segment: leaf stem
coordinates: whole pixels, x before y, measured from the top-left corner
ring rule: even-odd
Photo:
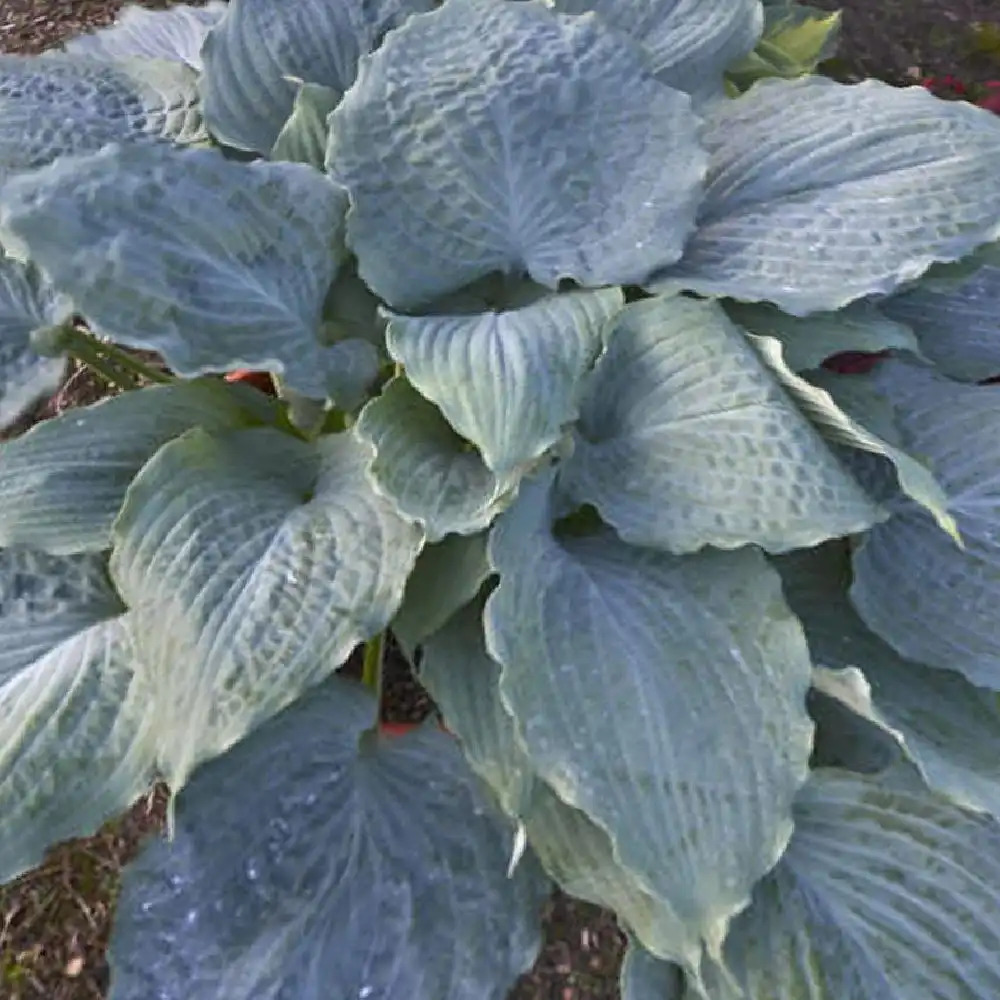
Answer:
[[[102,341],[98,341],[100,351],[116,364],[138,377],[153,383],[164,384],[169,384],[176,381],[175,377],[149,365],[114,344]]]
[[[362,682],[373,691],[381,703],[382,675],[382,670],[385,640],[385,631],[381,631],[365,643],[362,674]]]
[[[87,333],[67,324],[63,331],[63,343],[67,352],[93,369],[112,385],[124,389],[137,388],[142,380],[163,384],[172,383],[174,378],[146,364],[115,345],[100,340]]]
[[[73,330],[66,333],[65,349],[68,354],[94,371],[109,384],[115,388],[124,391],[137,388],[138,383],[131,373],[117,370],[97,348],[97,342],[91,338]]]

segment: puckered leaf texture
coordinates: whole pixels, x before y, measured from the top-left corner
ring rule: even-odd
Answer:
[[[156,715],[135,674],[133,652],[123,620],[124,607],[108,581],[105,555],[54,557],[23,547],[0,549],[0,884],[39,863],[51,842],[93,833],[104,821],[126,809],[150,784],[154,771],[153,747],[149,736]]]
[[[797,316],[840,308],[869,294],[887,294],[924,273],[935,261],[953,261],[1000,236],[1000,191],[994,167],[1000,155],[1000,119],[966,103],[941,101],[921,87],[897,88],[873,79],[849,86],[817,75],[790,80],[764,79],[739,98],[711,105],[702,138],[711,155],[705,197],[682,260],[647,284],[658,291],[679,288],[750,301],[768,301]]]
[[[997,478],[1000,443],[1000,388],[957,383],[927,367],[900,359],[882,362],[874,374],[876,387],[892,404],[904,447],[929,463],[947,495],[964,547],[960,548],[922,509],[902,494],[892,501],[893,517],[873,528],[855,553],[851,600],[868,626],[903,656],[936,668],[958,671],[976,685],[1000,691],[1000,619],[995,612],[1000,596],[1000,495]]]
[[[214,136],[231,147],[267,155],[293,109],[298,82],[321,85],[342,94],[354,83],[360,60],[380,44],[384,35],[413,13],[431,9],[432,0],[297,0],[293,3],[275,3],[270,0],[230,0],[225,14],[207,37],[202,54],[205,72],[201,83],[207,122]]]
[[[349,434],[326,437],[313,446],[267,428],[213,435],[196,428],[162,448],[133,482],[115,525],[111,572],[130,609],[130,628],[159,712],[158,762],[173,791],[179,790],[197,763],[220,753],[342,664],[356,645],[381,631],[396,612],[424,534],[373,491],[366,476],[367,448]]]
[[[1000,991],[1000,827],[994,818],[969,813],[915,783],[897,783],[894,774],[870,776],[823,769],[814,774],[796,803],[796,831],[785,857],[755,890],[753,905],[736,919],[726,947],[726,960],[741,994],[711,973],[707,978],[709,1000],[908,1000],[918,997],[940,1000],[989,1000]],[[650,958],[632,958],[635,981],[658,985]],[[695,1000],[690,990],[656,995],[656,1000]],[[644,1000],[647,994],[624,994]]]
[[[648,51],[651,65],[659,80],[698,98],[718,97],[723,94],[723,74],[726,69],[752,51],[763,30],[764,18],[760,0],[733,0],[721,4],[711,0],[554,0],[554,9],[568,13],[595,12],[612,27],[626,33]]]
[[[32,266],[5,254],[0,247],[0,429],[5,429],[39,400],[57,390],[68,365],[64,358],[41,357],[32,347],[32,334],[55,326],[72,316],[72,306],[64,297],[57,295],[49,282]]]
[[[884,515],[847,471],[717,303],[678,297],[663,297],[632,304],[619,314],[607,335],[608,349],[598,363],[583,399],[574,452],[560,474],[562,486],[577,503],[592,503],[626,541],[684,554],[709,545],[732,550],[751,543],[779,552],[868,528]]]
[[[276,411],[268,397],[246,386],[205,380],[156,386],[111,397],[89,407],[76,408],[38,424],[19,437],[0,444],[0,545],[28,545],[59,556],[86,551],[99,552],[111,546],[111,529],[132,479],[163,444],[196,426],[215,433],[272,421]]]
[[[157,351],[179,375],[192,376],[241,368],[272,370],[282,375],[291,388],[318,398],[325,398],[328,361],[319,338],[323,302],[336,273],[346,195],[320,173],[302,164],[261,162],[248,165],[229,161],[214,150],[180,150],[165,146],[110,145],[90,157],[67,158],[6,183],[0,201],[0,230],[10,230],[95,329],[122,344]]]
[[[430,14],[411,18],[362,64],[357,81],[331,116],[327,169],[351,194],[347,241],[359,259],[359,273],[377,294],[398,310],[415,308],[494,271],[524,273],[552,289],[565,277],[587,286],[639,283],[655,269],[677,261],[693,222],[706,162],[690,97],[655,80],[643,49],[598,19],[555,14],[541,3],[496,3],[492,0],[451,0]]]
[[[540,948],[540,910],[550,887],[530,853],[509,878],[506,869],[514,832],[467,766],[453,739],[430,726],[391,740],[368,731],[377,712],[374,698],[354,682],[334,678],[309,693],[229,753],[201,769],[178,800],[175,840],[152,843],[126,874],[111,950],[111,1000],[329,1000],[333,997],[391,1000],[502,1000]]]
[[[30,170],[49,164],[58,157],[92,153],[113,141],[146,144],[160,140],[194,142],[208,138],[201,121],[196,71],[180,63],[134,57],[110,62],[84,55],[29,56],[0,54],[0,181],[20,171]]]

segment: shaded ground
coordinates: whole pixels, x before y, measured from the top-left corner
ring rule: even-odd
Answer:
[[[141,800],[128,815],[107,825],[97,836],[55,848],[42,866],[0,891],[0,1000],[101,1000],[108,985],[104,953],[121,867],[134,856],[143,838],[160,830],[164,808],[162,792]],[[844,41],[839,58],[827,68],[845,81],[873,75],[898,84],[951,73],[971,84],[1000,78],[1000,43],[994,53],[977,51],[977,40],[989,40],[990,34],[972,30],[976,23],[992,24],[1000,42],[1000,0],[810,0],[816,7],[844,10]],[[535,969],[524,978],[510,1000],[616,1000],[621,941],[612,917],[590,906],[557,896],[547,917],[547,946]],[[38,52],[65,37],[111,21],[121,0],[0,0],[0,51]],[[418,720],[429,710],[428,702],[401,662],[394,659],[387,683],[387,716],[395,721]],[[41,419],[69,406],[90,402],[106,390],[95,378],[76,372],[56,399],[38,408],[32,419]],[[168,6],[163,1],[144,4],[151,7]]]

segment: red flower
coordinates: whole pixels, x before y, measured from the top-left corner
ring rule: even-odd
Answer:
[[[225,375],[225,382],[240,382],[251,386],[271,396],[277,395],[275,389],[271,375],[267,372],[239,369]]]
[[[850,351],[836,354],[826,359],[822,364],[822,368],[841,374],[866,374],[873,370],[879,360],[889,356],[888,351],[870,353]]]
[[[922,85],[929,90],[950,89],[955,95],[964,95],[967,91],[965,84],[959,79],[951,74],[941,77],[927,77],[922,81]]]
[[[1000,114],[1000,87],[993,88],[993,92],[984,98],[977,102],[977,106],[983,108],[996,114]]]

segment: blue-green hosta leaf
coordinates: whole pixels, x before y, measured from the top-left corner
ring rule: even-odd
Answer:
[[[614,910],[618,920],[656,948],[672,934],[674,914],[652,897],[640,878],[619,863],[610,836],[581,811],[563,802],[537,775],[516,732],[515,721],[504,706],[500,691],[500,666],[486,652],[482,623],[482,600],[478,600],[464,607],[426,642],[420,675],[441,709],[449,729],[455,733],[471,766],[491,788],[505,811],[523,825],[529,843],[550,875],[571,895]]]
[[[487,467],[478,452],[454,432],[437,408],[417,392],[404,377],[396,377],[384,387],[380,396],[365,405],[355,426],[356,433],[373,447],[374,454],[370,473],[377,488],[405,516],[424,524],[428,542],[438,542],[449,533],[472,534],[487,526],[507,503],[516,481],[497,478]]]
[[[63,296],[58,295],[34,266],[5,255],[0,248],[0,431],[11,424],[39,400],[51,394],[59,387],[67,367],[65,358],[40,357],[32,346],[32,333],[55,326],[67,320],[73,313],[72,304]]]
[[[936,263],[917,279],[901,287],[897,295],[918,287],[922,290],[937,292],[954,291],[963,285],[984,266],[1000,267],[1000,240],[978,246],[974,251],[955,261],[944,263]]]
[[[92,153],[113,142],[153,143],[160,138],[186,144],[207,138],[200,115],[196,73],[186,65],[158,60],[130,59],[111,63],[84,56],[59,55],[27,56],[0,54],[0,183],[9,175],[47,165],[58,157]]]
[[[684,1000],[684,977],[680,968],[672,963],[657,959],[632,937],[630,937],[622,966],[620,977],[621,1000]]]
[[[955,520],[949,509],[949,498],[928,467],[900,447],[889,403],[875,391],[873,380],[857,375],[844,376],[824,371],[811,372],[809,380],[792,371],[784,358],[782,344],[775,339],[747,334],[752,344],[805,414],[832,445],[848,449],[857,449],[886,459],[892,463],[900,487],[904,493],[927,510],[942,529],[958,541],[958,532]]]
[[[747,903],[752,885],[780,858],[791,832],[791,800],[806,776],[813,731],[803,706],[812,668],[802,631],[782,600],[779,578],[755,548],[682,557],[626,545],[610,531],[559,540],[552,535],[551,473],[522,484],[519,498],[493,528],[488,552],[501,581],[487,603],[484,618],[488,653],[502,665],[501,693],[534,768],[560,799],[583,812],[609,834],[616,859],[645,889],[659,907],[657,953],[697,971],[704,951],[717,958],[730,919]]]
[[[885,314],[912,327],[924,355],[949,376],[963,380],[978,381],[1000,374],[1000,264],[982,266],[955,287],[938,290],[918,284],[911,289],[882,301],[879,306]]]
[[[693,222],[705,167],[690,98],[655,81],[642,49],[594,18],[554,14],[541,3],[496,3],[491,0],[450,0],[434,12],[410,19],[363,65],[357,82],[331,116],[326,169],[351,191],[347,241],[359,259],[359,274],[382,299],[401,311],[425,303],[495,271],[524,272],[550,289],[566,277],[588,286],[638,283],[656,269],[678,260]]]
[[[931,668],[901,657],[865,626],[847,599],[851,568],[845,551],[824,547],[809,552],[795,553],[774,561],[783,579],[787,602],[803,624],[815,664],[829,672],[813,683],[901,742],[929,785],[967,807],[987,811],[1000,818],[1000,711],[995,694],[975,687],[954,671]]]
[[[202,69],[201,48],[207,33],[226,11],[228,5],[222,0],[212,0],[201,6],[178,4],[166,10],[150,10],[136,4],[126,5],[112,25],[71,39],[65,43],[65,50],[70,53],[110,61],[117,61],[134,57],[149,60],[165,60],[183,63],[199,73]]]
[[[268,428],[212,436],[197,428],[163,447],[133,481],[114,529],[111,573],[128,605],[133,635],[158,706],[161,731],[158,747],[160,766],[173,790],[179,789],[198,762],[221,752],[342,664],[355,646],[383,629],[396,611],[423,540],[422,533],[373,491],[366,478],[367,448],[349,434],[327,436],[313,446]]]
[[[305,163],[319,170],[323,170],[328,135],[327,118],[341,98],[340,92],[319,84],[301,83],[290,115],[281,130],[270,153],[270,159]]]
[[[487,653],[483,628],[484,598],[470,599],[427,634],[419,678],[434,699],[449,730],[458,738],[473,769],[489,785],[503,809],[510,816],[523,822],[527,818],[533,785],[538,780],[532,763],[517,736],[514,719],[504,706],[500,692],[501,666]]]
[[[27,545],[59,556],[84,551],[99,552],[110,547],[112,526],[130,482],[159,447],[193,427],[219,432],[265,422],[276,409],[266,396],[246,386],[197,381],[154,386],[108,398],[92,406],[74,409],[37,425],[22,436],[0,445],[0,546]]]
[[[764,79],[739,98],[713,105],[701,137],[710,154],[706,193],[683,258],[646,285],[655,290],[685,289],[750,301],[770,301],[795,316],[837,309],[869,294],[887,294],[924,273],[935,261],[956,261],[979,245],[1000,238],[1000,192],[995,167],[1000,158],[1000,119],[964,102],[940,101],[921,87],[897,88],[873,79],[849,86],[817,75],[790,80]]]
[[[227,13],[208,35],[203,51],[205,74],[201,82],[206,120],[215,137],[235,148],[268,155],[293,109],[298,82],[323,85],[342,94],[355,82],[360,60],[380,44],[384,35],[414,14],[431,8],[431,0],[296,0],[295,4],[275,3],[270,0],[230,0]]]
[[[893,517],[872,529],[854,555],[855,578],[850,597],[865,623],[903,656],[937,668],[960,671],[972,684],[1000,691],[1000,620],[995,611],[1000,601],[1000,493],[995,469],[1000,461],[1000,389],[959,384],[925,367],[899,360],[885,360],[875,369],[875,387],[892,402],[904,448],[928,463],[945,492],[964,545],[963,550],[935,524],[924,510],[904,497],[895,500]]]
[[[417,646],[444,626],[452,616],[473,599],[492,572],[486,554],[487,533],[471,535],[450,534],[437,543],[426,546],[422,551],[408,580],[403,601],[391,624],[393,634],[411,660]]]
[[[760,38],[764,25],[764,15],[761,0],[733,0],[721,4],[712,0],[565,0],[554,0],[552,6],[559,11],[569,13],[595,12],[612,27],[624,32],[648,50],[650,63],[658,79],[672,87],[699,97],[721,96],[723,92],[723,74],[729,65],[750,53]]]
[[[378,300],[357,274],[352,259],[339,270],[336,279],[329,289],[324,303],[320,335],[323,342],[328,344],[347,339],[361,339],[369,341],[379,350],[380,356],[388,357],[385,347],[385,334],[387,323]]]
[[[176,373],[191,376],[240,368],[275,370],[295,390],[321,399],[325,394],[326,363],[318,336],[324,299],[338,267],[334,249],[340,240],[347,196],[324,176],[302,164],[258,162],[250,165],[228,161],[216,151],[117,145],[85,158],[66,159],[5,184],[0,205],[0,231],[8,228],[96,329],[121,344],[158,351]]]
[[[20,547],[0,550],[0,884],[40,862],[49,845],[60,840],[92,833],[103,821],[125,809],[148,787],[153,775],[153,756],[148,734],[153,717],[134,675],[130,646],[121,619],[123,606],[107,581],[105,556],[89,555],[58,558]]]
[[[822,312],[803,317],[792,316],[769,304],[725,301],[723,305],[728,316],[736,323],[754,335],[776,339],[781,343],[785,362],[793,371],[800,372],[818,368],[830,356],[843,352],[877,352],[888,349],[897,349],[919,354],[919,347],[916,336],[907,325],[887,319],[871,302],[856,302],[836,312]]]
[[[110,951],[112,970],[110,1000],[320,1000],[503,1000],[540,948],[539,912],[550,887],[529,855],[508,879],[506,868],[514,831],[488,798],[451,738],[430,726],[390,740],[363,734],[378,712],[374,699],[357,684],[336,677],[310,692],[261,730],[197,773],[178,801],[174,843],[154,842],[127,871]]]
[[[832,770],[815,772],[796,804],[796,832],[782,861],[755,890],[753,905],[735,920],[724,954],[742,990],[741,1000],[909,1000],[916,997],[938,1000],[992,1000],[1000,990],[1000,828],[995,820],[967,812],[925,789],[897,787],[885,776],[861,776]],[[710,976],[709,1000],[736,1000],[739,995]]]
[[[324,353],[327,370],[326,385],[326,398],[333,407],[349,412],[357,410],[367,399],[380,374],[381,358],[377,347],[367,339],[349,338],[330,345]]]
[[[607,321],[620,310],[625,300],[619,288],[550,295],[517,309],[468,315],[390,316],[386,342],[392,358],[404,365],[409,382],[424,396],[436,404],[456,432],[477,446],[488,468],[499,477],[507,476],[541,456],[577,417],[583,381],[603,347],[602,332]]]
[[[809,693],[807,705],[816,728],[811,766],[815,768],[830,767],[866,774],[876,774],[898,765],[912,764],[912,756],[907,756],[903,746],[903,736],[887,723],[871,702],[871,687],[862,671],[854,666],[836,670],[817,665],[813,673],[813,686]],[[813,656],[817,655],[811,645]]]
[[[592,503],[627,542],[685,554],[709,545],[736,549],[750,542],[774,551],[812,545],[828,538],[868,529],[882,514],[839,462],[717,303],[677,297],[644,301],[627,306],[607,335],[608,349],[598,363],[582,405],[575,452],[562,473],[563,486],[578,503]]]

